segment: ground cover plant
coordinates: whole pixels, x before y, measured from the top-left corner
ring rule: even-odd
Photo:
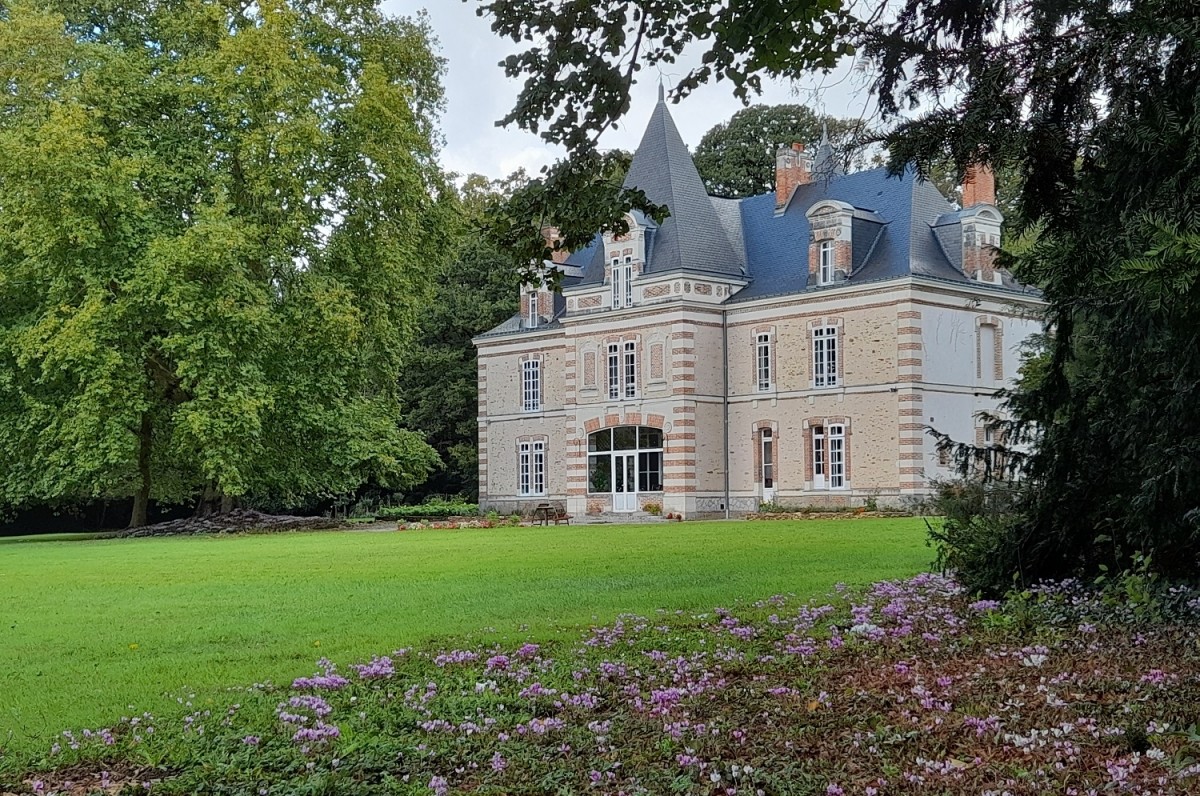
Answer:
[[[296,794],[588,793],[593,794],[943,794],[1188,794],[1200,790],[1200,650],[1196,649],[1200,591],[1169,590],[1148,601],[1133,588],[1117,601],[1071,582],[1038,587],[1005,603],[974,600],[951,578],[927,574],[857,590],[842,588],[813,603],[781,595],[700,613],[678,611],[622,616],[571,641],[392,650],[343,668],[321,659],[314,674],[281,684],[259,683],[223,711],[187,704],[171,717],[137,716],[92,732],[66,732],[19,786],[22,793],[84,792],[98,786],[155,793]]]
[[[269,679],[282,683],[307,672],[318,655],[345,662],[434,638],[472,634],[478,641],[526,638],[540,642],[626,611],[648,612],[661,607],[699,609],[776,592],[818,595],[840,580],[859,584],[922,572],[931,558],[920,519],[892,520],[692,523],[442,530],[375,533],[351,531],[255,536],[0,544],[0,767],[14,756],[44,751],[62,728],[96,726],[135,711],[159,713],[181,692],[197,694],[198,709],[236,700],[222,689]]]

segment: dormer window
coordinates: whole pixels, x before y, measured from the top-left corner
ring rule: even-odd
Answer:
[[[834,283],[834,242],[831,240],[825,240],[820,242],[819,247],[819,270],[818,283],[822,285],[828,285]]]
[[[632,258],[627,257],[624,264],[614,257],[611,270],[612,304],[613,309],[633,306],[632,276],[633,272]]]
[[[537,328],[539,324],[538,295],[538,291],[532,290],[527,292],[527,304],[526,327],[532,329]]]
[[[835,200],[828,199],[817,202],[805,212],[811,231],[808,259],[809,284],[825,286],[844,281],[849,277],[852,268],[851,255],[854,209],[851,205]]]

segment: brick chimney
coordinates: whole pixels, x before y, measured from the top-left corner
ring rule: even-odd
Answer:
[[[564,248],[555,249],[554,245],[561,240],[558,227],[547,226],[542,228],[541,232],[546,243],[552,250],[551,257],[553,263],[560,264],[566,261],[572,252]]]
[[[962,188],[962,204],[963,210],[979,204],[996,205],[994,173],[990,167],[980,164],[971,164],[965,173]]]
[[[804,144],[797,142],[788,147],[782,148],[777,151],[775,180],[776,184],[776,211],[781,210],[785,207],[796,186],[811,183],[812,177],[810,160],[806,154]]]

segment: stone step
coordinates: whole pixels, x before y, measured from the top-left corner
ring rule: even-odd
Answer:
[[[575,520],[580,524],[641,524],[662,523],[669,522],[661,515],[656,515],[639,511],[630,513],[618,512],[603,513],[596,515],[585,515]]]

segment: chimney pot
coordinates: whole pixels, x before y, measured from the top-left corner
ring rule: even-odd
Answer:
[[[777,154],[775,179],[776,189],[776,210],[780,210],[786,206],[796,186],[810,183],[812,179],[809,159],[804,155],[805,145],[801,142],[793,142],[789,148],[780,149]]]

